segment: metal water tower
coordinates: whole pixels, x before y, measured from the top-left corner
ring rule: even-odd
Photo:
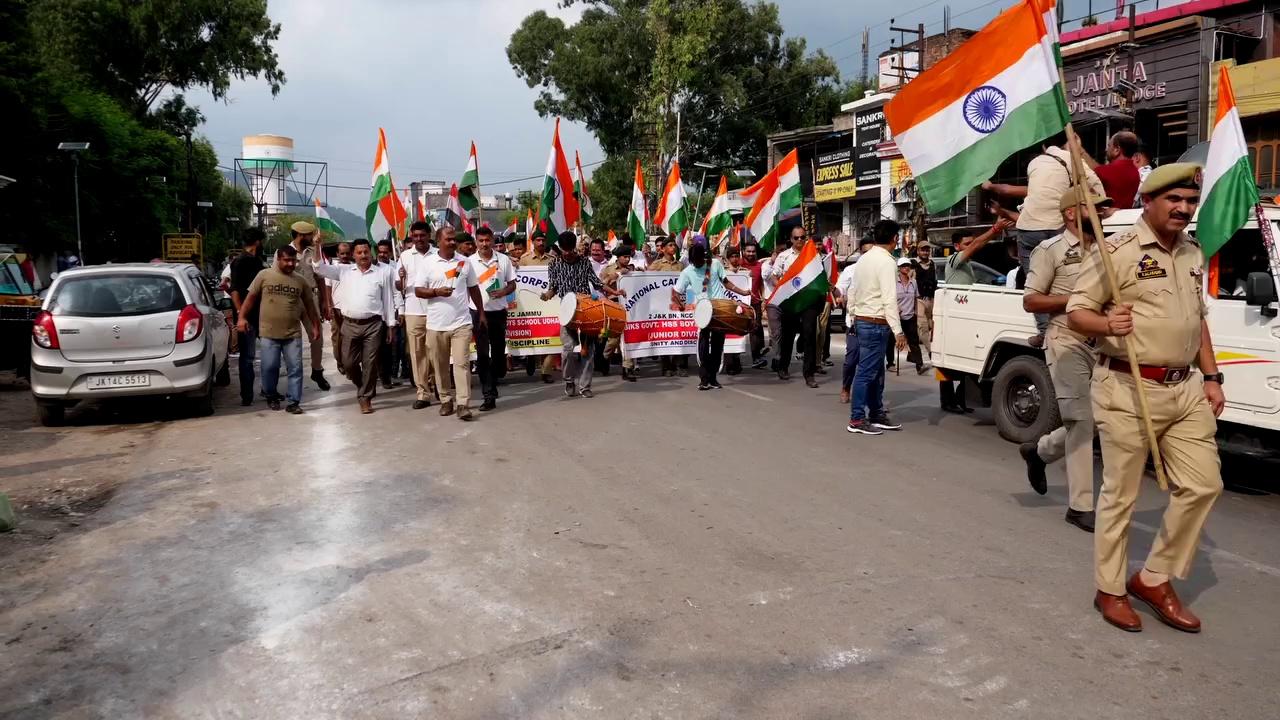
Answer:
[[[242,157],[235,159],[235,176],[232,183],[249,191],[255,210],[257,224],[262,227],[271,216],[289,213],[309,213],[318,190],[323,186],[323,204],[327,205],[327,162],[295,161],[293,138],[271,134],[246,135],[242,140]]]

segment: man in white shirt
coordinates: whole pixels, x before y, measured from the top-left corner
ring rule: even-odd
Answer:
[[[328,295],[331,300],[331,342],[336,364],[339,373],[345,376],[341,338],[340,333],[342,321],[340,302],[338,296],[340,281],[325,279],[325,283],[328,289]],[[336,264],[343,265],[351,265],[351,248],[350,243],[344,241],[338,243],[336,250]]]
[[[352,244],[355,263],[351,265],[321,264],[312,265],[316,276],[339,281],[340,303],[343,309],[341,339],[345,354],[343,363],[347,376],[358,389],[358,401],[362,414],[373,413],[372,402],[378,380],[380,347],[393,339],[388,331],[397,325],[394,296],[395,290],[393,276],[375,263],[368,239],[357,239]]]
[[[856,369],[853,382],[850,420],[847,429],[851,434],[880,435],[885,430],[901,430],[901,425],[891,422],[883,404],[887,346],[892,337],[899,351],[908,345],[900,321],[897,288],[898,278],[897,264],[890,251],[897,243],[899,225],[892,220],[882,219],[873,228],[872,248],[863,254],[853,268],[853,290],[848,304],[847,321],[853,321],[853,329],[848,335],[850,346],[846,352],[856,355]]]
[[[602,277],[605,268],[609,265],[610,259],[609,254],[607,253],[604,240],[598,239],[591,239],[589,247],[589,255],[592,268],[597,277]]]
[[[377,241],[376,250],[376,262],[383,271],[389,274],[392,282],[397,324],[396,328],[387,330],[392,340],[381,347],[379,358],[380,382],[383,388],[389,390],[399,385],[397,378],[399,371],[398,356],[395,352],[400,343],[399,338],[402,331],[404,300],[403,294],[398,286],[399,262],[394,258],[393,241],[386,239]]]
[[[456,252],[455,230],[445,225],[437,233],[437,252],[425,260],[414,275],[406,281],[405,289],[428,301],[426,318],[427,340],[441,404],[440,415],[447,416],[456,413],[459,420],[470,421],[474,417],[469,407],[470,395],[469,380],[470,344],[473,332],[472,319],[467,299],[478,308],[484,305],[470,261]],[[485,317],[482,313],[478,318],[480,328],[484,329]],[[452,386],[450,390],[450,366],[452,362]]]
[[[498,380],[505,375],[507,365],[505,334],[506,330],[508,299],[516,291],[516,272],[510,260],[505,254],[496,252],[494,234],[490,228],[481,226],[476,232],[477,251],[469,260],[484,302],[482,308],[472,307],[473,325],[476,329],[477,366],[483,397],[481,412],[496,409]],[[479,322],[482,315],[485,323]]]
[[[408,289],[407,281],[417,275],[428,259],[434,255],[429,243],[431,228],[426,221],[416,221],[411,225],[409,236],[414,246],[400,255],[399,284],[405,298],[404,313],[405,329],[413,380],[416,390],[416,398],[412,409],[422,409],[430,406],[431,398],[436,395],[435,382],[427,340],[427,302]]]
[[[817,336],[818,320],[824,303],[815,303],[799,312],[782,312],[780,318],[780,333],[776,371],[780,380],[790,380],[789,371],[791,356],[797,333],[800,337],[800,347],[804,349],[803,362],[803,375],[809,388],[816,388]],[[773,261],[768,278],[775,285],[780,282],[797,258],[806,241],[807,235],[802,225],[790,227],[789,235],[791,247],[777,254]]]

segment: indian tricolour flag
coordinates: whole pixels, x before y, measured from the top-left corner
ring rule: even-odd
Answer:
[[[788,211],[801,206],[802,191],[798,169],[798,152],[794,149],[762,178],[750,187],[742,191],[741,195],[754,198],[752,207],[744,222],[763,250],[772,251],[779,232],[779,217]]]
[[[828,273],[813,241],[808,240],[777,284],[775,291],[767,300],[768,304],[777,306],[786,312],[800,312],[817,303],[824,302],[830,287],[830,283]]]
[[[533,235],[536,229],[536,224],[534,215],[532,209],[528,209],[525,227],[526,237],[530,243],[529,248],[533,249],[531,244]]]
[[[646,228],[648,219],[647,202],[645,198],[644,178],[640,161],[638,158],[636,162],[632,196],[627,219],[627,231],[637,248],[642,248],[647,240]]]
[[[732,228],[733,224],[728,201],[727,190],[727,178],[722,175],[715,197],[700,230],[700,234],[707,237],[713,248],[719,246],[725,236]]]
[[[665,234],[672,237],[677,237],[690,226],[689,222],[685,190],[680,174],[679,162],[673,162],[664,189],[653,217],[654,224]]]
[[[579,206],[573,192],[573,181],[560,140],[559,131],[559,118],[557,118],[542,191],[539,218],[545,225],[546,235],[551,243],[561,233],[571,229],[579,220]]]
[[[974,186],[989,178],[1006,158],[1061,131],[1070,119],[1059,76],[1056,34],[1048,29],[1056,26],[1054,5],[1046,0],[1025,0],[1004,12],[940,62],[907,84],[885,107],[885,115],[897,145],[911,169],[921,198],[930,212],[945,210],[963,199]]]
[[[314,202],[316,226],[322,232],[333,236],[342,237],[346,237],[343,229],[332,219],[320,202],[319,198],[315,198]]]
[[[395,190],[390,173],[385,134],[383,129],[379,127],[378,142],[371,182],[371,190],[366,210],[366,228],[371,242],[386,238],[389,232],[395,231],[398,238],[403,229],[406,212]]]
[[[575,158],[576,174],[574,184],[574,189],[575,195],[579,203],[581,220],[585,224],[591,222],[593,211],[591,201],[588,194],[579,154],[575,150]]]
[[[478,172],[478,164],[476,148],[474,141],[472,141],[468,162],[459,186],[459,200],[464,210],[469,211],[476,209],[480,204],[480,192]]]
[[[1249,162],[1240,119],[1226,65],[1221,65],[1219,70],[1216,118],[1210,137],[1210,142],[1201,188],[1202,203],[1198,211],[1196,236],[1206,258],[1212,258],[1247,221],[1250,211],[1260,200],[1253,170]]]

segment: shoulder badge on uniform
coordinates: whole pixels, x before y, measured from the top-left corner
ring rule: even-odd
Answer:
[[[1190,274],[1197,286],[1203,289],[1204,283],[1204,273],[1201,267],[1192,267],[1190,270]]]
[[[1150,279],[1167,277],[1167,272],[1164,268],[1160,267],[1157,261],[1148,254],[1144,254],[1139,261],[1136,275],[1138,279]]]
[[[1119,232],[1105,238],[1104,243],[1108,248],[1109,252],[1114,253],[1122,246],[1131,241],[1137,239],[1137,232],[1135,228],[1131,228],[1121,232]]]
[[[1065,252],[1063,260],[1063,265],[1078,264],[1083,262],[1079,247],[1070,247]]]

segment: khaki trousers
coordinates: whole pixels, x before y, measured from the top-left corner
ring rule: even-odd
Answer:
[[[1046,354],[1063,425],[1039,439],[1037,451],[1043,462],[1052,463],[1065,457],[1068,488],[1068,506],[1073,510],[1086,512],[1094,509],[1094,482],[1093,439],[1095,431],[1091,403],[1091,381],[1093,369],[1097,363],[1097,354],[1093,348],[1063,330],[1058,325],[1050,324],[1046,341]]]
[[[932,298],[918,298],[916,305],[916,315],[918,327],[919,342],[924,352],[924,359],[930,362],[931,350],[931,340],[933,327],[932,316],[934,302]],[[846,324],[851,322],[846,316]]]
[[[614,352],[618,351],[621,346],[622,338],[620,334],[613,334],[607,340],[604,349],[604,353],[606,357],[611,357]],[[636,365],[636,359],[624,356],[622,363],[622,367],[628,369],[635,369]]]
[[[1171,487],[1169,502],[1145,565],[1148,570],[1181,578],[1188,574],[1205,519],[1223,488],[1219,456],[1215,439],[1216,421],[1205,398],[1201,377],[1197,374],[1183,382],[1169,386],[1143,379],[1160,450]],[[1097,589],[1112,595],[1126,595],[1127,544],[1130,521],[1149,453],[1145,433],[1136,405],[1133,376],[1097,366],[1092,379],[1092,410],[1101,441],[1104,468],[1096,515],[1095,550],[1095,578]]]
[[[411,363],[412,375],[416,390],[416,399],[430,401],[434,399],[436,382],[433,374],[431,353],[428,346],[428,332],[426,328],[426,317],[419,315],[407,315],[403,318],[405,323]]]
[[[342,316],[338,309],[334,308],[332,312],[331,329],[331,342],[332,350],[337,366],[339,373],[344,373],[343,353],[341,339]]]
[[[445,331],[427,330],[427,339],[435,374],[435,380],[441,403],[453,402],[456,408],[469,407],[470,395],[469,381],[470,345],[472,337],[472,326],[468,324],[453,330]],[[452,359],[452,388],[450,388],[450,363]]]

